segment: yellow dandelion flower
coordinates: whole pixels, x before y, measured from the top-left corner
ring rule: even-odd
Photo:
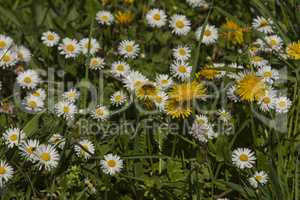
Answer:
[[[212,80],[216,78],[220,75],[221,72],[217,69],[210,66],[206,66],[197,73],[196,74],[196,78],[198,78],[203,77],[209,80]]]
[[[265,95],[266,90],[266,86],[264,82],[262,77],[259,77],[254,74],[256,73],[248,72],[250,73],[243,74],[239,80],[237,81],[236,94],[239,95],[242,100],[250,101],[250,102],[259,100],[260,99]]]
[[[174,99],[169,99],[166,103],[165,107],[166,113],[172,117],[173,118],[186,118],[191,115],[192,112],[191,107],[188,102],[181,102],[177,101]]]
[[[146,82],[140,85],[136,88],[136,94],[139,99],[149,99],[156,98],[154,97],[158,94],[159,90],[157,86],[150,82]]]
[[[123,0],[123,2],[127,4],[131,4],[134,3],[134,0]]]
[[[176,85],[170,90],[169,95],[170,99],[173,99],[179,102],[182,102],[191,101],[205,96],[206,92],[205,86],[201,83],[199,83],[195,81],[191,82],[189,82]]]
[[[298,42],[294,42],[288,45],[286,49],[286,54],[287,52],[288,56],[296,60],[300,60],[300,39]]]
[[[231,20],[227,20],[226,23],[221,26],[221,27],[223,30],[223,32],[221,34],[225,39],[233,43],[234,44],[242,44],[244,41],[244,35],[243,33],[247,31],[245,29],[241,27],[233,21]]]
[[[116,15],[115,14],[116,20],[119,24],[120,24],[127,25],[125,24],[130,24],[133,20],[134,16],[132,12],[128,11],[118,11]]]

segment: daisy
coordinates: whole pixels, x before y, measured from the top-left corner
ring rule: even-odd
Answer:
[[[49,171],[54,168],[57,167],[59,159],[59,155],[57,151],[54,146],[50,145],[40,145],[37,149],[35,158],[38,162],[38,164],[37,164],[39,168],[40,169],[44,168],[45,170]]]
[[[67,120],[75,118],[74,117],[74,116],[77,112],[77,108],[73,103],[65,101],[62,101],[58,102],[55,106],[55,111],[57,115],[58,116],[60,117],[61,116]]]
[[[266,33],[266,34],[271,33],[273,32],[272,27],[273,22],[272,21],[271,19],[266,19],[263,17],[258,16],[253,20],[252,25],[255,29],[261,32]]]
[[[191,49],[187,46],[183,46],[181,45],[177,47],[172,50],[173,52],[173,56],[176,60],[187,61],[191,56]]]
[[[4,51],[0,51],[0,67],[4,68],[4,69],[8,67],[13,66],[18,62],[18,56],[16,52],[11,50],[2,50]]]
[[[164,74],[158,74],[156,77],[156,83],[158,86],[159,87],[162,89],[167,89],[171,87],[173,83],[173,81],[171,77],[168,76],[170,75]]]
[[[172,29],[172,33],[173,33],[179,36],[186,35],[190,32],[191,28],[191,23],[187,18],[187,17],[183,15],[178,15],[176,14],[172,16],[170,22],[170,26]]]
[[[4,35],[0,35],[0,50],[5,51],[10,48],[11,48],[11,47],[13,44],[13,40],[9,37]]]
[[[253,151],[247,148],[239,148],[235,150],[234,150],[232,154],[232,161],[235,166],[241,169],[250,168],[252,168],[255,163],[255,161],[256,159],[254,154]]]
[[[228,88],[226,92],[227,97],[232,101],[235,102],[235,103],[240,101],[240,99],[236,94],[236,86],[232,86]]]
[[[212,44],[216,42],[218,38],[218,31],[216,27],[215,29],[215,26],[207,24],[203,33],[202,41],[200,41],[204,44],[208,45]],[[201,39],[201,35],[203,30],[203,26],[202,26],[197,29],[195,34],[198,41],[199,40]]]
[[[130,68],[129,64],[125,63],[127,62],[118,61],[113,63],[112,64],[111,68],[111,72],[115,77],[119,77],[124,76],[129,72]]]
[[[112,25],[112,24],[114,21],[114,17],[110,11],[106,11],[105,10],[97,12],[96,17],[97,22],[102,25],[108,25],[108,26]]]
[[[231,120],[231,114],[227,111],[225,109],[221,109],[217,111],[217,114],[219,118],[222,122],[227,123]]]
[[[108,154],[104,156],[104,160],[101,160],[100,163],[102,169],[105,174],[114,175],[122,170],[123,166],[123,161],[118,155]]]
[[[118,91],[114,93],[110,98],[111,104],[115,106],[120,106],[124,104],[125,104],[126,100],[127,102],[127,97],[125,93],[121,91]]]
[[[108,118],[110,113],[108,109],[107,108],[107,107],[99,105],[91,112],[91,114],[92,118],[97,120],[106,121]]]
[[[76,39],[65,38],[61,41],[63,42],[59,44],[58,49],[59,50],[61,55],[65,55],[65,58],[74,58],[80,54],[81,50],[81,48]]]
[[[50,137],[49,142],[49,143],[55,146],[55,147],[59,147],[57,148],[63,149],[65,145],[65,139],[62,135],[58,134],[54,134]]]
[[[200,115],[201,116],[196,116],[196,120],[195,120],[189,133],[196,139],[201,142],[206,143],[208,142],[208,139],[212,139],[216,137],[217,136],[215,132],[213,131],[212,127],[208,122],[208,120],[206,116]]]
[[[280,51],[283,45],[283,40],[281,38],[276,35],[272,35],[271,36],[267,36],[266,35],[265,40],[267,44],[267,45],[265,49],[265,51],[269,52],[270,51],[278,51],[276,52]]]
[[[24,156],[24,158],[31,161],[35,161],[36,156],[35,155],[36,151],[39,146],[39,141],[37,140],[27,140],[25,141],[21,144],[19,148],[20,148],[22,156]]]
[[[79,98],[80,94],[80,92],[73,88],[72,89],[68,90],[70,91],[64,92],[62,96],[65,101],[73,103]]]
[[[209,80],[212,80],[222,77],[224,74],[225,73],[219,70],[213,65],[207,65],[198,72],[196,73],[196,77],[199,78],[199,77],[201,78],[202,77]]]
[[[289,57],[293,59],[298,60],[300,59],[300,39],[298,42],[294,42],[288,45],[286,49],[286,52]]]
[[[174,61],[172,65],[171,66],[171,73],[172,73],[174,77],[176,77],[181,80],[184,81],[190,78],[191,73],[192,69],[192,67],[187,63],[180,61]]]
[[[31,95],[39,98],[44,101],[46,98],[46,93],[44,89],[38,88],[40,89],[38,89],[31,93]]]
[[[14,148],[12,147],[17,146],[22,143],[25,137],[25,133],[21,130],[18,128],[9,128],[8,131],[7,129],[3,135],[5,142],[9,148]]]
[[[91,39],[87,38],[83,38],[85,39],[81,39],[79,43],[81,50],[82,53],[86,55],[87,53],[88,55],[88,53],[92,55],[96,53],[100,48],[100,44],[98,43],[96,39],[92,38]]]
[[[258,102],[259,108],[263,111],[269,111],[275,107],[275,102],[276,98],[275,97],[275,93],[271,90],[269,91],[267,91],[265,95],[260,98]]]
[[[23,88],[32,89],[34,89],[40,82],[40,78],[37,72],[33,70],[26,70],[26,71],[19,73],[17,79],[18,84]]]
[[[250,57],[250,60],[251,64],[255,66],[256,67],[261,67],[267,65],[268,65],[268,61],[259,56],[252,56],[254,57]]]
[[[124,76],[123,82],[126,88],[130,91],[134,91],[137,87],[141,85],[145,82],[149,80],[143,75],[139,72],[137,71],[133,71],[133,70],[129,72],[126,76],[125,78]]]
[[[53,46],[57,45],[60,39],[59,35],[57,33],[49,31],[45,32],[42,35],[41,39],[44,44],[49,47],[53,47]]]
[[[99,57],[95,57],[91,58],[89,65],[89,68],[93,70],[99,70],[104,68],[105,62],[103,58]]]
[[[258,76],[263,77],[264,81],[267,81],[265,82],[272,84],[274,80],[275,81],[279,79],[279,72],[276,70],[271,68],[271,66],[263,66],[258,69],[257,74]]]
[[[166,25],[167,20],[167,16],[163,10],[157,9],[151,9],[146,15],[146,19],[148,24],[150,25],[148,26],[160,28],[161,27]]]
[[[6,161],[0,160],[0,187],[2,188],[8,180],[12,178],[14,171],[13,169]]]
[[[27,96],[26,95],[24,102],[25,107],[28,111],[37,112],[42,110],[44,106],[44,103],[42,99],[38,97],[31,95]]]
[[[137,57],[139,53],[140,50],[139,45],[134,42],[136,41],[124,40],[119,44],[118,50],[119,54],[124,56],[126,58],[131,58],[133,59]]]
[[[251,178],[249,178],[249,182],[252,187],[257,188],[258,188],[259,184],[261,186],[265,185],[268,181],[268,176],[266,172],[262,171],[258,172],[257,170]]]
[[[281,96],[275,99],[275,106],[276,112],[281,113],[287,113],[292,104],[291,100],[286,97],[282,96]]]
[[[23,46],[18,46],[17,48],[17,52],[18,60],[26,63],[29,63],[31,59],[31,53],[29,49]]]
[[[159,90],[159,89],[154,82],[149,81],[145,81],[140,85],[135,88],[135,93],[138,98],[138,99],[143,100],[150,100],[158,94]]]
[[[161,90],[158,94],[153,97],[153,99],[152,99],[155,105],[160,111],[164,111],[165,109],[166,101],[168,100],[168,96],[167,93],[166,93],[162,91]]]
[[[186,0],[186,1],[190,6],[194,8],[199,7],[201,7],[207,5],[205,1],[203,0]]]
[[[82,157],[87,160],[88,159],[95,153],[95,149],[93,143],[88,140],[85,140],[87,139],[81,141],[80,140],[79,145],[75,145],[74,149],[75,149],[76,154],[78,157]]]

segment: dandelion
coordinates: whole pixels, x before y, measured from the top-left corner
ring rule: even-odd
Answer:
[[[300,40],[296,42],[294,42],[292,43],[287,46],[286,51],[287,55],[291,58],[296,60],[300,60]]]
[[[254,154],[253,151],[247,148],[239,148],[235,150],[234,150],[232,154],[232,161],[235,166],[241,169],[250,168],[252,168],[254,166],[255,162],[256,159]]]
[[[121,24],[122,25],[127,25],[131,23],[133,21],[134,17],[133,13],[129,11],[118,11],[115,16],[117,23]]]
[[[100,163],[102,171],[106,174],[113,175],[120,172],[122,170],[123,166],[123,160],[117,155],[112,154],[108,154],[104,156],[104,160],[101,160]]]
[[[144,100],[149,99],[147,100],[151,99],[157,95],[159,91],[159,89],[155,84],[155,83],[149,81],[145,81],[140,85],[136,87],[135,92],[136,96],[140,99]]]
[[[242,44],[244,41],[244,35],[245,29],[241,27],[233,21],[229,20],[227,20],[226,23],[221,26],[221,29],[223,29],[223,32],[221,34],[225,39],[234,44]]]
[[[174,99],[178,101],[179,102],[186,102],[196,100],[194,99],[204,98],[206,94],[206,89],[204,85],[204,84],[193,81],[194,82],[190,82],[179,84],[174,85],[171,89],[168,94],[171,99]]]
[[[216,68],[215,68],[212,66],[207,66],[205,67],[198,72],[196,74],[196,78],[198,78],[202,77],[207,79],[208,80],[213,80],[220,77],[222,75],[221,71],[220,71]]]

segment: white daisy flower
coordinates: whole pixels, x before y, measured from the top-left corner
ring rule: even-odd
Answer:
[[[49,143],[61,149],[63,149],[65,145],[65,139],[62,135],[58,134],[54,134],[50,137],[49,142]]]
[[[227,123],[231,120],[231,116],[232,117],[230,113],[224,109],[221,109],[217,111],[217,114],[219,118],[222,122]]]
[[[119,77],[124,76],[129,72],[130,68],[130,67],[126,62],[118,61],[113,63],[112,64],[111,68],[111,72],[115,77]]]
[[[100,163],[102,170],[105,174],[114,175],[122,170],[123,166],[123,161],[118,155],[108,154],[104,156],[104,160],[101,160]]]
[[[161,27],[166,25],[167,20],[167,16],[163,10],[157,9],[151,9],[146,15],[146,19],[148,24],[150,25],[148,26],[160,28]]]
[[[97,120],[106,121],[108,118],[110,113],[107,107],[105,106],[98,105],[91,113],[92,118]]]
[[[23,46],[18,46],[17,48],[17,52],[18,60],[26,63],[29,63],[31,59],[31,53],[29,49]]]
[[[170,88],[173,84],[173,81],[171,77],[168,76],[170,75],[164,74],[158,74],[156,77],[156,83],[158,87],[162,89],[166,89]]]
[[[8,67],[14,66],[18,61],[18,56],[16,52],[11,50],[2,50],[4,51],[0,51],[0,67],[2,67],[4,69]]]
[[[271,66],[262,66],[264,67],[260,67],[257,72],[257,75],[263,77],[264,81],[267,81],[265,82],[272,84],[274,80],[275,81],[279,79],[279,72],[276,70],[271,68]]]
[[[4,35],[0,35],[0,50],[6,51],[7,49],[11,48],[11,47],[13,44],[13,40],[9,37]]]
[[[96,53],[100,48],[100,44],[98,43],[96,39],[92,38],[91,39],[87,38],[82,38],[84,39],[81,39],[79,43],[81,50],[82,53],[84,54],[88,54],[88,53],[92,55]]]
[[[2,188],[6,183],[9,179],[11,179],[14,173],[14,170],[13,169],[6,161],[0,160],[0,187]]]
[[[252,25],[254,28],[255,29],[261,32],[266,33],[266,34],[271,33],[273,32],[272,27],[273,22],[272,21],[271,19],[266,19],[263,17],[258,16],[253,20]]]
[[[199,7],[201,7],[207,5],[207,3],[203,0],[186,0],[186,1],[190,6],[194,8]]]
[[[259,107],[262,111],[271,111],[269,110],[274,109],[275,105],[275,99],[276,101],[275,93],[272,91],[267,91],[265,95],[259,99],[258,103]]]
[[[259,56],[252,56],[254,57],[250,57],[250,61],[252,65],[256,67],[260,67],[268,65],[268,61]]]
[[[184,81],[190,78],[191,73],[192,69],[192,67],[187,63],[180,61],[174,61],[172,65],[171,66],[171,73],[172,73],[174,77],[176,77],[181,80]]]
[[[65,38],[61,41],[63,42],[59,44],[58,49],[59,50],[61,55],[65,55],[65,58],[74,58],[80,54],[81,50],[81,49],[80,45],[76,39]]]
[[[12,147],[17,146],[23,142],[25,138],[25,133],[21,130],[18,128],[9,128],[8,131],[7,129],[3,135],[6,145],[10,148],[14,148]]]
[[[166,92],[161,91],[152,99],[155,105],[160,111],[164,111],[165,110],[165,106],[167,99],[168,101],[168,96]]]
[[[32,89],[34,89],[40,82],[41,81],[39,76],[37,72],[33,70],[26,70],[26,71],[19,73],[17,79],[18,84],[23,88]]]
[[[249,178],[249,182],[252,187],[257,188],[259,187],[257,186],[262,186],[266,184],[268,181],[268,176],[266,172],[262,171],[258,172],[257,170],[251,178]]]
[[[40,169],[44,168],[45,170],[49,171],[52,169],[57,167],[59,160],[59,155],[57,151],[54,146],[50,145],[40,145],[37,149],[35,158],[38,162],[37,164],[39,168]]]
[[[42,99],[38,97],[31,95],[29,95],[25,97],[24,102],[25,108],[29,111],[36,112],[41,111],[44,107],[44,103]]]
[[[255,157],[254,153],[251,149],[245,148],[239,148],[235,150],[234,150],[232,154],[232,161],[235,166],[241,169],[250,168],[252,168],[254,166],[256,158]]]
[[[134,91],[137,87],[141,85],[145,82],[149,80],[143,75],[139,72],[137,71],[133,71],[133,70],[131,71],[125,76],[123,80],[122,80],[126,88],[130,91]]]
[[[37,149],[39,146],[39,142],[38,140],[34,140],[30,139],[31,140],[27,140],[22,143],[19,148],[20,148],[22,156],[26,159],[31,161],[35,161],[36,157],[35,152],[36,154]]]
[[[187,17],[183,15],[178,15],[176,14],[172,16],[170,22],[170,26],[172,29],[172,33],[173,33],[180,36],[185,35],[186,35],[190,32],[191,28],[191,23],[187,18]]]
[[[53,47],[53,46],[57,45],[60,39],[59,35],[57,33],[49,31],[45,32],[42,35],[41,39],[44,44],[49,47]]]
[[[272,36],[267,36],[266,35],[265,40],[267,44],[266,43],[265,48],[264,50],[268,52],[273,51],[277,51],[277,52],[281,50],[283,45],[283,41],[279,36],[275,35],[270,35]]]
[[[80,94],[81,93],[77,90],[73,88],[72,89],[68,90],[70,91],[64,92],[62,96],[64,100],[69,102],[73,103],[79,98]]]
[[[78,157],[82,157],[87,160],[88,159],[95,153],[95,149],[93,143],[86,139],[85,139],[81,141],[80,140],[79,145],[75,145],[74,149],[76,153],[76,154]]]
[[[227,97],[232,101],[235,102],[235,103],[240,101],[240,98],[236,95],[235,90],[236,92],[236,86],[232,86],[228,88],[226,92]]]
[[[31,95],[39,98],[44,101],[46,98],[46,93],[44,89],[38,88],[40,89],[38,89],[31,93]]]
[[[111,97],[110,100],[112,105],[116,106],[120,106],[124,104],[125,104],[126,100],[127,102],[127,97],[125,93],[121,91],[119,91],[115,92]]]
[[[119,45],[118,50],[119,54],[125,57],[126,58],[131,58],[133,59],[137,57],[139,53],[140,49],[139,45],[134,41],[127,40],[123,40]]]
[[[282,96],[281,96],[275,99],[275,106],[276,112],[281,113],[287,113],[292,104],[291,100],[286,97]]]
[[[73,103],[65,101],[62,101],[58,102],[55,106],[55,111],[57,115],[58,116],[60,117],[61,116],[67,120],[75,118],[74,117],[74,116],[77,112],[77,108]]]
[[[105,62],[103,58],[99,57],[95,57],[91,58],[89,65],[89,68],[93,70],[99,70],[104,68]]]
[[[209,45],[215,43],[218,39],[218,31],[216,27],[215,29],[215,26],[207,24],[203,33],[202,41],[201,42],[206,45]],[[203,26],[200,26],[196,31],[195,35],[196,35],[197,40],[200,40],[202,31],[203,31]]]
[[[204,116],[197,116],[197,117],[193,124],[189,133],[196,139],[201,142],[206,143],[207,143],[209,139],[212,139],[217,137],[217,133],[214,132],[211,125],[208,122],[206,117]]]
[[[112,25],[112,24],[114,21],[114,17],[110,11],[106,11],[105,10],[97,12],[96,17],[97,22],[102,25]]]
[[[172,50],[173,52],[173,56],[176,60],[187,61],[189,58],[190,60],[191,54],[191,49],[187,46],[183,46],[181,45],[177,47]]]

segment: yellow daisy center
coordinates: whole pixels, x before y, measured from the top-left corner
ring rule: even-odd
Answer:
[[[115,160],[108,160],[107,163],[108,166],[112,168],[116,166],[117,164]]]
[[[82,147],[84,154],[86,150],[87,152],[89,149],[87,144],[83,144]]]
[[[165,80],[161,80],[161,83],[162,85],[166,85],[170,82],[168,80],[164,79]]]
[[[257,62],[259,62],[263,60],[262,57],[256,56],[254,57],[252,57],[252,61]]]
[[[42,95],[38,92],[36,92],[32,93],[33,96],[40,97]]]
[[[92,67],[93,66],[98,65],[98,60],[96,59],[92,59],[91,62]]]
[[[6,42],[2,40],[1,42],[0,40],[0,48],[2,49],[6,47]]]
[[[66,50],[69,52],[73,52],[75,50],[75,46],[72,44],[67,44],[66,46]]]
[[[28,104],[29,107],[34,109],[35,108],[37,107],[37,102],[33,101],[29,101]]]
[[[52,41],[56,38],[51,34],[50,33],[47,37],[47,39],[50,41]]]
[[[273,39],[271,40],[270,41],[270,46],[276,46],[278,44],[277,40]]]
[[[122,100],[122,96],[121,95],[117,95],[116,97],[115,95],[115,100],[116,102],[120,102]]]
[[[178,67],[178,71],[181,73],[186,73],[187,71],[186,66],[182,65],[181,65]]]
[[[46,152],[45,152],[41,154],[40,157],[43,161],[50,161],[51,158],[50,153]]]
[[[70,112],[70,108],[68,106],[64,106],[63,109],[64,114],[65,113],[69,113]]]
[[[272,101],[271,100],[269,97],[264,97],[263,99],[263,103],[268,104]]]
[[[8,138],[13,142],[14,142],[18,140],[18,138],[17,134],[13,134]]]
[[[259,176],[255,176],[256,181],[260,182],[263,178],[262,176],[258,175]]]
[[[123,71],[124,69],[124,65],[120,64],[116,66],[117,71]]]
[[[109,18],[107,15],[103,15],[103,17],[102,15],[100,19],[105,22],[106,22],[110,19]]]
[[[24,83],[29,84],[33,83],[32,82],[32,79],[30,77],[26,77],[23,79]]]
[[[280,101],[278,104],[279,107],[284,108],[286,107],[286,102],[284,101]]]
[[[6,62],[10,62],[11,60],[11,56],[9,54],[5,54],[2,58],[3,61]]]
[[[266,20],[262,20],[260,23],[260,27],[264,27],[268,26],[268,21]]]
[[[180,29],[184,28],[184,22],[180,20],[178,20],[177,22],[176,20],[175,26]]]
[[[133,46],[131,45],[127,45],[125,48],[126,51],[128,52],[132,52],[133,50]]]
[[[4,175],[6,172],[6,168],[2,166],[0,166],[0,175]]]
[[[204,36],[208,37],[211,36],[212,32],[210,30],[206,29],[204,32]]]
[[[95,111],[95,113],[98,117],[99,116],[103,115],[103,110],[101,108],[97,108]]]
[[[244,154],[241,154],[239,157],[240,161],[241,161],[245,162],[249,160],[249,159],[248,155]]]
[[[35,148],[33,147],[27,147],[26,151],[27,151],[28,154],[32,154],[33,153]]]
[[[181,56],[185,56],[186,54],[186,53],[185,49],[181,48],[178,50],[178,52]]]
[[[159,21],[161,18],[160,14],[158,13],[156,13],[153,17],[154,20]]]
[[[271,71],[268,71],[264,72],[263,76],[264,74],[264,77],[268,78],[272,77],[272,72]]]

